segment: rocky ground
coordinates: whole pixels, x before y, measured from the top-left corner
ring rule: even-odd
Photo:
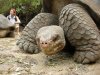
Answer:
[[[18,49],[17,45],[16,47],[16,42],[18,38],[18,36],[14,37],[16,38],[0,38],[0,75],[100,75],[100,61],[97,62],[97,63],[89,65],[84,65],[75,63],[72,58],[64,53],[60,53],[56,55],[51,57],[47,57],[41,52],[38,54],[27,54]]]

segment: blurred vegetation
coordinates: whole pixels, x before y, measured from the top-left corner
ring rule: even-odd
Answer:
[[[0,13],[5,15],[5,16],[9,15],[9,12],[11,8],[15,8],[17,12],[17,14],[21,20],[22,24],[22,25],[26,25],[34,16],[40,12],[41,8],[41,6],[42,0],[0,0]]]

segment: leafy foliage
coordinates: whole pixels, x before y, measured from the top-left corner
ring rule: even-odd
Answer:
[[[17,14],[22,21],[23,24],[27,24],[36,14],[40,12],[41,6],[41,1],[43,0],[0,0],[0,13],[5,14],[7,16],[9,14],[9,10],[12,8],[16,8]]]

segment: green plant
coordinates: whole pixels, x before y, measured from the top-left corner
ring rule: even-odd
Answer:
[[[0,13],[7,15],[8,15],[10,8],[16,8],[17,14],[20,18],[22,20],[22,24],[23,23],[27,24],[36,14],[40,12],[41,8],[41,1],[43,0],[0,0],[0,6],[1,10],[0,8]]]

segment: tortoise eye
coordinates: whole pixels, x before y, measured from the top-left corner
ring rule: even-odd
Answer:
[[[57,41],[58,40],[60,36],[58,34],[54,34],[56,35],[52,37],[52,41]]]

